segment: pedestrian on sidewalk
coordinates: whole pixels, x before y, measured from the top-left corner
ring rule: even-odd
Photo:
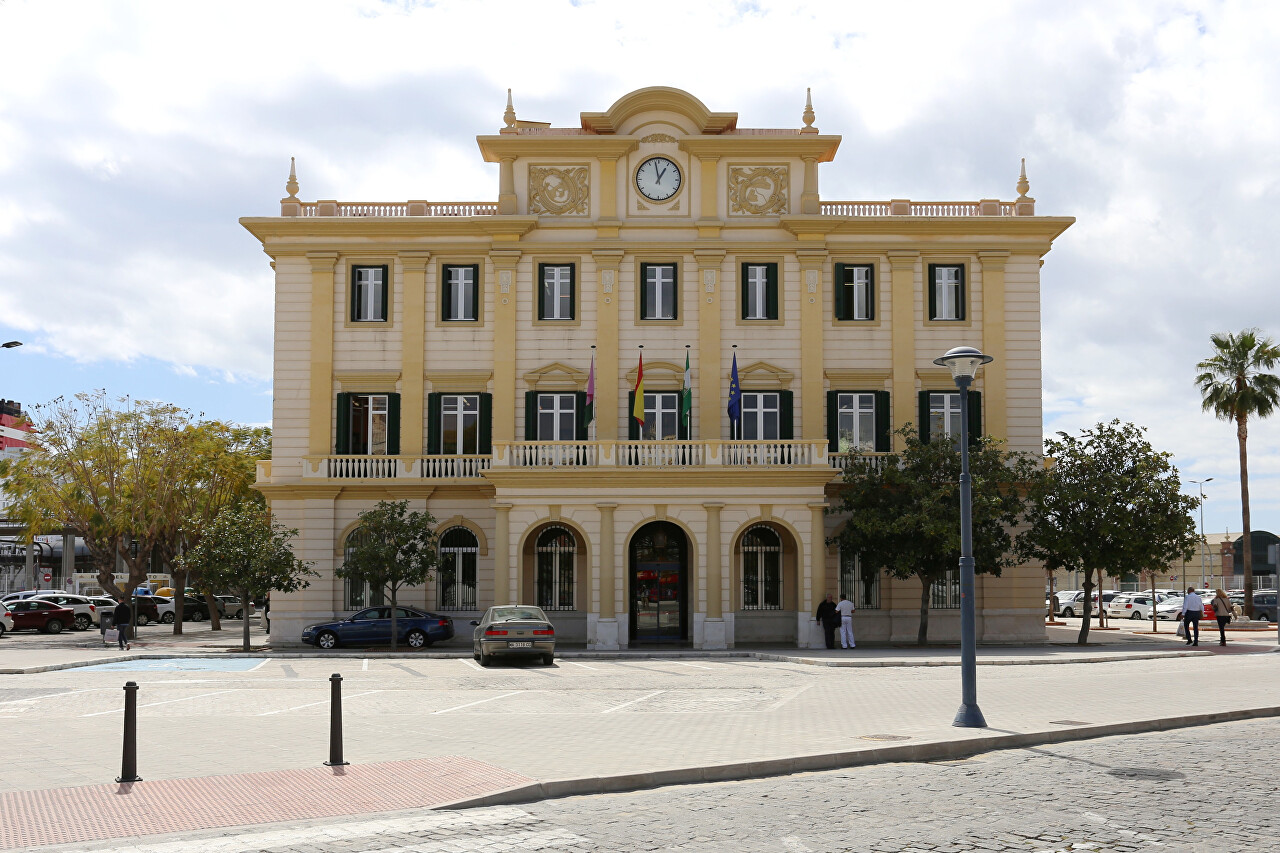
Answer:
[[[1215,592],[1215,596],[1212,600],[1212,604],[1220,634],[1220,646],[1226,646],[1225,626],[1232,620],[1232,606],[1225,591],[1219,587]]]
[[[1204,605],[1201,598],[1196,592],[1194,587],[1188,587],[1187,594],[1183,600],[1180,613],[1184,623],[1185,639],[1187,645],[1198,646],[1199,632],[1199,622],[1203,614]]]
[[[828,593],[819,605],[815,614],[816,621],[821,625],[824,634],[825,648],[830,649],[835,649],[835,635],[841,624],[841,617],[832,595]]]
[[[118,632],[118,644],[120,650],[127,650],[132,648],[129,639],[132,617],[132,612],[127,600],[122,599],[113,610],[113,624]]]
[[[836,604],[836,609],[840,616],[841,637],[841,648],[846,649],[856,647],[852,624],[852,617],[857,608],[846,596],[842,595],[840,601]]]

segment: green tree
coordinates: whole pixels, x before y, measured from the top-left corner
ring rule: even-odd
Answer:
[[[223,508],[208,527],[200,541],[177,559],[185,571],[197,573],[212,588],[235,590],[246,604],[246,617],[243,621],[243,650],[250,651],[250,622],[247,616],[247,601],[272,592],[294,592],[309,585],[307,578],[318,576],[309,563],[303,562],[294,555],[290,543],[298,532],[274,521],[268,510],[255,501],[243,501]]]
[[[1145,437],[1145,428],[1115,420],[1082,430],[1078,436],[1061,432],[1045,442],[1047,456],[1053,461],[1046,474],[1031,484],[1025,530],[1018,538],[1018,552],[1025,559],[1041,559],[1047,569],[1084,572],[1084,613],[1078,643],[1087,644],[1096,569],[1100,585],[1103,575],[1118,577],[1126,573],[1164,572],[1171,560],[1190,558],[1197,540],[1194,515],[1200,499],[1182,494],[1180,478],[1169,453],[1156,451]]]
[[[901,579],[917,578],[921,584],[918,644],[926,644],[932,585],[957,571],[960,554],[959,452],[953,441],[922,442],[910,424],[898,430],[904,450],[886,455],[856,455],[851,457],[829,513],[847,517],[839,535],[830,540],[847,553],[859,553],[862,565]],[[990,437],[977,437],[970,448],[970,471],[972,479],[975,571],[998,576],[1005,567],[1013,566],[1011,530],[1023,512],[1023,496],[1027,482],[1040,476],[1041,466],[1034,457],[1003,451],[1001,442]]]
[[[1280,361],[1280,351],[1271,338],[1263,336],[1258,328],[1244,330],[1238,334],[1222,333],[1210,335],[1215,354],[1197,364],[1198,374],[1195,381],[1201,393],[1203,410],[1211,411],[1220,419],[1235,422],[1238,444],[1243,531],[1244,610],[1251,620],[1254,612],[1250,505],[1247,454],[1248,420],[1251,415],[1260,418],[1269,417],[1280,403],[1280,377],[1268,372]]]
[[[345,561],[336,571],[336,575],[358,584],[368,584],[371,589],[383,590],[389,599],[391,607],[392,650],[397,647],[398,629],[396,612],[398,591],[401,587],[424,584],[431,576],[431,571],[439,561],[434,530],[436,519],[428,512],[408,512],[408,501],[387,502],[382,500],[373,509],[360,513],[356,529],[350,535]]]

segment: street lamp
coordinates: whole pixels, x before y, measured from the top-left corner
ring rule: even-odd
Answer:
[[[1200,547],[1202,568],[1201,589],[1207,589],[1205,562],[1207,555],[1207,542],[1204,531],[1204,504],[1205,498],[1203,487],[1205,483],[1213,481],[1213,477],[1202,480],[1188,479],[1189,482],[1197,484],[1199,488],[1200,501],[1200,517],[1201,539]]]
[[[986,727],[986,723],[977,703],[976,690],[976,619],[974,599],[975,591],[972,533],[972,498],[969,468],[968,433],[968,390],[981,366],[991,362],[993,358],[972,347],[954,347],[941,357],[934,360],[935,364],[948,367],[959,391],[961,431],[960,438],[961,465],[960,484],[961,519],[961,555],[959,561],[961,584],[961,653],[962,703],[953,722],[954,727]]]
[[[0,344],[0,347],[8,349],[17,347],[22,346],[22,342],[14,340],[15,341],[10,341]]]

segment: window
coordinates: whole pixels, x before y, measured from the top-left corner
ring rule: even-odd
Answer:
[[[742,440],[776,440],[780,438],[780,394],[776,392],[765,393],[747,392],[741,396],[741,410],[742,414],[740,430]]]
[[[956,443],[961,433],[961,404],[959,391],[940,392],[923,390],[920,394],[920,407],[921,439],[926,442],[938,436],[943,436]],[[968,425],[971,443],[981,435],[982,428],[981,411],[981,393],[973,390],[969,392],[969,421]]]
[[[360,610],[366,607],[375,607],[384,604],[384,591],[380,588],[371,590],[368,583],[344,579],[344,610]],[[356,531],[349,535],[344,546],[344,564],[349,558],[352,551],[359,541],[360,532]]]
[[[840,393],[838,397],[838,452],[869,452],[875,449],[875,396],[871,393]]]
[[[677,320],[677,276],[675,264],[641,264],[641,309],[640,318],[644,320]]]
[[[537,394],[537,433],[535,439],[539,441],[571,441],[576,439],[577,433],[576,398],[574,393]]]
[[[574,266],[570,264],[539,264],[539,271],[541,286],[540,291],[538,316],[540,320],[574,320]]]
[[[441,453],[457,455],[479,453],[480,395],[468,395],[442,394],[441,399]]]
[[[536,604],[544,610],[574,610],[574,557],[576,550],[576,539],[571,531],[563,527],[549,527],[538,536],[536,548]]]
[[[858,609],[880,609],[880,572],[876,570],[862,569],[860,555],[848,553],[842,549],[840,555],[840,574],[839,585],[840,595],[852,601]]]
[[[870,265],[836,264],[836,268],[834,317],[838,320],[874,320],[874,290],[873,283],[874,267]]]
[[[347,455],[399,455],[399,394],[345,394],[338,394],[336,453]]]
[[[963,265],[951,265],[929,264],[929,316],[931,320],[956,321],[965,319],[964,269]]]
[[[352,297],[351,320],[355,322],[385,322],[387,318],[387,288],[388,266],[352,266]]]
[[[743,561],[742,573],[744,610],[782,610],[781,544],[778,534],[767,526],[755,526],[744,535],[742,547]]]
[[[935,580],[930,591],[930,609],[960,609],[960,582],[958,569],[948,569],[942,578]]]
[[[742,268],[742,319],[747,320],[775,320],[779,319],[778,304],[778,265],[774,263],[743,263]]]
[[[437,573],[438,607],[442,610],[476,610],[476,565],[478,550],[478,543],[474,534],[465,527],[452,527],[440,539],[440,565]]]
[[[442,269],[443,282],[442,291],[442,318],[447,321],[477,321],[478,286],[478,265],[445,265]]]
[[[644,406],[645,412],[645,422],[638,437],[647,440],[676,439],[681,437],[680,410],[679,393],[663,393],[646,393]],[[632,424],[639,426],[633,418]]]

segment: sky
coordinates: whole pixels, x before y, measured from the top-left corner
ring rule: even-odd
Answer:
[[[796,127],[810,86],[820,130],[844,137],[837,160],[821,168],[825,200],[1010,200],[1024,156],[1038,213],[1078,219],[1046,257],[1042,272],[1045,432],[1074,431],[1114,417],[1144,425],[1154,446],[1172,453],[1184,479],[1207,479],[1206,531],[1240,530],[1239,469],[1234,427],[1201,411],[1194,364],[1210,354],[1209,334],[1255,327],[1280,338],[1280,300],[1268,291],[1280,178],[1280,3],[1264,2],[784,2],[389,0],[87,2],[0,0],[0,340],[21,339],[25,346],[0,351],[0,396],[32,404],[91,389],[177,403],[208,417],[268,424],[271,404],[272,280],[268,260],[237,218],[277,214],[291,155],[297,158],[302,199],[494,201],[498,167],[481,162],[474,136],[498,131],[509,86],[520,118],[576,127],[581,111],[601,111],[632,89],[661,84],[688,90],[713,110],[737,112],[742,127]],[[1280,414],[1249,430],[1253,528],[1280,532]]]

